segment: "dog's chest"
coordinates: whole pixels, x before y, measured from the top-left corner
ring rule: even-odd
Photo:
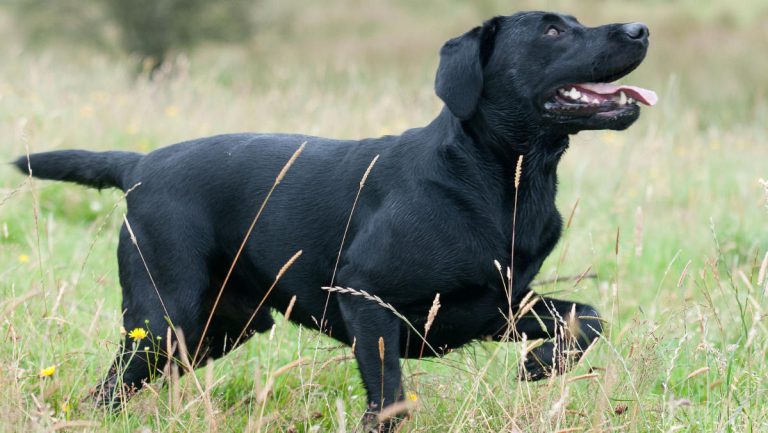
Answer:
[[[520,285],[527,286],[539,270],[543,262],[554,248],[560,238],[562,227],[562,218],[555,205],[556,187],[556,178],[554,173],[535,173],[520,183],[515,203],[512,208],[511,222],[509,226],[509,247],[514,249],[514,271]],[[505,263],[510,263],[511,258]]]

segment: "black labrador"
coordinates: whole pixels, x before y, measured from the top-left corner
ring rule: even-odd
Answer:
[[[561,236],[562,219],[555,206],[557,166],[573,134],[586,129],[626,129],[639,117],[638,103],[654,104],[653,91],[609,83],[631,72],[643,61],[648,45],[648,28],[638,23],[584,27],[572,16],[541,12],[526,12],[494,18],[443,45],[434,88],[446,106],[429,125],[392,136],[352,141],[287,134],[228,134],[179,143],[147,154],[66,150],[22,156],[14,165],[38,178],[68,181],[99,188],[134,189],[126,196],[128,212],[119,239],[118,256],[125,329],[147,328],[151,336],[165,336],[169,325],[182,330],[188,348],[200,347],[205,357],[221,357],[245,338],[272,327],[271,310],[284,311],[296,296],[290,320],[317,329],[352,347],[368,394],[369,415],[403,398],[399,358],[438,355],[477,339],[510,340],[548,340],[529,354],[521,369],[523,378],[533,380],[566,370],[563,353],[574,359],[602,333],[598,314],[592,306],[531,295],[530,283]],[[130,351],[133,341],[128,335],[99,393],[104,403],[113,402],[124,386],[137,389],[165,364],[164,344],[154,355]],[[304,141],[306,145],[268,200],[252,232],[249,228],[282,168]],[[436,293],[442,303],[423,345],[420,337]],[[368,175],[345,235],[345,229],[364,173],[376,155],[380,156]],[[331,284],[369,293],[368,297],[323,290]],[[298,250],[304,251],[270,290],[280,269]],[[508,282],[494,261],[513,266]],[[398,315],[371,299],[375,296],[394,307]],[[522,157],[521,177],[515,179],[517,161]]]

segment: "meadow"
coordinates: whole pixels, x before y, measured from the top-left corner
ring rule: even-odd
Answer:
[[[298,132],[346,139],[397,133],[429,122],[442,107],[432,88],[441,43],[492,16],[522,9],[543,8],[575,14],[586,25],[644,20],[651,28],[651,49],[643,66],[622,81],[657,90],[660,105],[644,109],[639,121],[626,132],[585,132],[575,136],[560,166],[558,206],[568,221],[562,240],[539,272],[537,291],[596,305],[609,322],[604,335],[571,373],[538,383],[518,382],[514,376],[524,345],[478,342],[438,359],[404,361],[404,379],[414,410],[403,432],[768,432],[768,107],[768,5],[763,2],[627,1],[472,2],[424,0],[297,2],[262,1],[261,26],[253,38],[238,45],[208,45],[189,53],[177,53],[170,68],[152,79],[133,75],[132,57],[66,41],[27,47],[11,14],[0,7],[0,161],[28,152],[70,148],[148,151],[182,140],[225,132],[254,131]],[[224,358],[198,369],[194,375],[154,383],[115,414],[94,408],[86,397],[108,368],[120,340],[121,314],[115,247],[125,208],[121,193],[29,179],[2,164],[0,180],[0,431],[196,432],[201,431],[298,432],[353,431],[365,407],[365,395],[350,349],[275,315],[277,326]]]

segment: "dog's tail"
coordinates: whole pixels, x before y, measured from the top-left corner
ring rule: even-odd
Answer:
[[[12,163],[22,172],[43,179],[67,181],[101,189],[107,187],[115,187],[124,190],[130,188],[128,176],[143,155],[138,153],[117,151],[97,152],[78,150],[63,150],[25,155],[20,157]]]

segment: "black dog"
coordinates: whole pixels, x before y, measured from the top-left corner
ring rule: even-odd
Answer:
[[[423,344],[415,331],[422,332],[435,295],[439,292],[442,305],[428,334],[423,356],[437,355],[477,339],[547,339],[527,356],[522,377],[535,380],[568,368],[560,356],[570,352],[574,359],[599,336],[602,328],[597,312],[588,305],[531,296],[529,285],[560,237],[562,220],[555,206],[557,164],[568,146],[568,136],[584,129],[626,129],[639,117],[638,101],[652,106],[656,95],[646,89],[608,84],[638,67],[647,52],[649,31],[644,24],[616,24],[585,28],[574,17],[542,12],[526,12],[490,20],[443,45],[435,90],[446,106],[430,125],[406,131],[403,135],[351,141],[282,134],[245,134],[223,135],[181,143],[149,153],[58,151],[20,157],[15,166],[37,177],[127,190],[128,215],[120,234],[118,254],[125,329],[148,327],[153,336],[165,336],[169,323],[183,331],[188,348],[201,347],[206,357],[221,357],[245,336],[271,328],[271,310],[285,311],[293,295],[297,298],[290,319],[353,346],[372,412],[403,398],[399,357],[421,357]],[[103,386],[103,402],[112,401],[120,385],[138,387],[166,362],[124,349],[117,357]],[[271,196],[239,255],[239,249],[257,212],[283,166],[302,143],[307,145]],[[337,266],[337,256],[362,176],[375,156],[381,155],[369,174],[353,214]],[[331,284],[369,292],[369,298],[321,289]],[[269,293],[278,271],[299,250],[304,251]],[[510,290],[494,263],[512,264]],[[399,315],[371,300],[373,295],[392,305]],[[515,181],[516,164],[522,156],[522,176]],[[215,311],[212,305],[227,280]],[[126,336],[125,349],[133,342]]]

